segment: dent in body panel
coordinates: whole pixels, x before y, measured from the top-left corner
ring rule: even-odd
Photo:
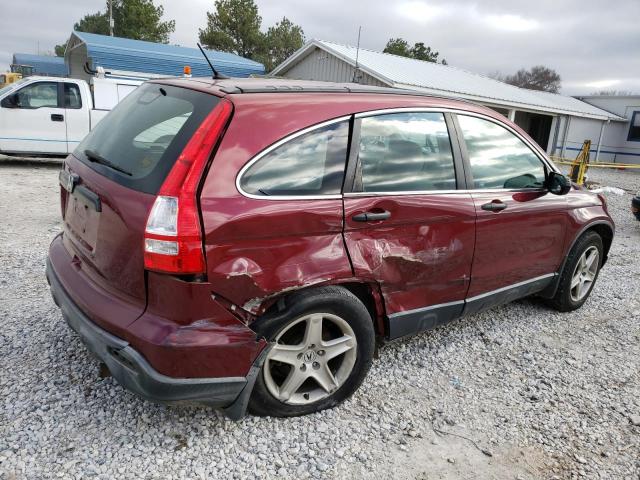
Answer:
[[[271,239],[257,239],[251,242],[229,245],[220,245],[209,251],[210,279],[215,294],[221,295],[251,314],[256,315],[264,311],[265,302],[289,291],[353,276],[347,256],[341,234],[334,235],[313,235],[299,238],[295,237],[286,237]],[[214,263],[218,256],[222,261]]]
[[[150,272],[147,276],[149,288],[148,305],[145,313],[129,326],[123,337],[151,363],[158,372],[169,376],[200,377],[244,376],[255,358],[266,345],[266,341],[258,337],[240,316],[236,315],[220,300],[211,296],[212,284],[205,282],[187,282],[173,276]]]
[[[399,196],[345,198],[345,237],[356,276],[379,283],[382,292],[387,313],[392,314],[431,305],[464,299],[468,285],[475,238],[475,210],[470,195],[459,194],[425,195],[397,195]],[[391,217],[383,222],[362,223],[353,221],[352,217],[364,211],[372,211],[387,210]]]
[[[384,289],[401,289],[423,281],[428,278],[438,273],[438,269],[443,262],[451,262],[456,265],[456,255],[462,247],[458,239],[453,238],[446,244],[440,244],[434,241],[425,233],[418,233],[417,238],[381,238],[363,237],[353,244],[353,248],[350,252],[354,262],[364,272],[370,272],[371,278],[377,279]],[[429,227],[423,227],[419,230],[427,230]],[[421,249],[413,248],[417,246]]]

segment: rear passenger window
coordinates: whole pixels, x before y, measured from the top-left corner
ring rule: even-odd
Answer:
[[[82,103],[79,88],[77,84],[64,83],[64,107],[70,109],[79,109],[82,107]]]
[[[316,129],[290,140],[265,154],[249,167],[240,179],[240,185],[243,191],[250,194],[264,196],[303,196],[340,194],[343,180],[347,151],[349,129],[348,122],[344,121]]]
[[[376,192],[450,190],[456,189],[454,162],[447,128],[443,113],[411,113],[407,112],[382,115],[363,118],[361,125],[359,156],[359,167],[361,179],[361,189],[365,192]]]
[[[545,171],[543,163],[523,141],[505,128],[487,120],[469,116],[459,115],[458,119],[467,149],[474,183],[474,189],[499,189],[540,188],[544,185],[545,177]]]

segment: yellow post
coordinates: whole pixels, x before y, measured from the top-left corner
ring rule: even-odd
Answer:
[[[589,163],[591,140],[585,140],[582,148],[575,160],[571,163],[570,176],[571,180],[580,185],[584,185],[585,176],[588,169]]]

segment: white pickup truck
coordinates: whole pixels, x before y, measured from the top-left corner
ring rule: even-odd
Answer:
[[[86,134],[123,98],[141,84],[142,80],[117,79],[113,78],[93,78],[91,87],[83,80],[67,78],[30,76],[0,89],[0,153],[6,154],[51,155],[65,155],[73,151]]]

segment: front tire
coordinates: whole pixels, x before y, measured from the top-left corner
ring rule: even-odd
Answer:
[[[580,308],[588,298],[596,282],[603,261],[603,245],[602,238],[595,231],[590,231],[581,236],[575,244],[567,257],[556,292],[553,298],[549,300],[549,304],[558,311],[567,312]]]
[[[271,347],[256,382],[249,404],[249,411],[254,415],[286,417],[303,415],[334,407],[352,395],[362,382],[371,366],[375,343],[375,335],[371,317],[365,305],[352,293],[342,287],[328,286],[306,291],[296,292],[279,303],[279,311],[268,314],[252,325],[256,332],[269,340]]]

